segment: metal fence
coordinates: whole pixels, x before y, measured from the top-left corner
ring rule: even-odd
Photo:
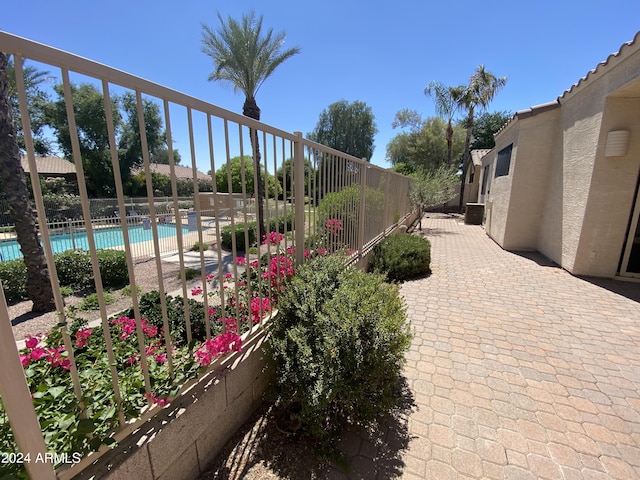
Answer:
[[[161,243],[161,229],[170,223],[175,229],[170,241],[180,267],[184,315],[179,324],[187,339],[202,342],[199,352],[206,356],[206,341],[260,327],[269,314],[283,271],[311,256],[342,250],[356,262],[382,237],[410,214],[407,178],[303,138],[300,133],[289,133],[109,67],[0,31],[0,50],[13,55],[22,122],[39,227],[61,325],[57,350],[48,347],[48,357],[36,359],[34,339],[19,353],[4,295],[0,302],[0,393],[1,400],[0,427],[15,444],[15,453],[35,457],[52,450],[50,443],[57,439],[41,421],[39,408],[50,394],[70,402],[68,424],[81,437],[79,442],[87,452],[101,435],[118,441],[153,413],[164,400],[158,401],[156,375],[161,372],[172,399],[199,379],[178,374],[185,368],[184,355],[193,359],[194,351],[174,344],[163,277],[165,247]],[[80,219],[51,225],[39,186],[23,74],[25,61],[39,62],[60,75],[79,190]],[[164,116],[173,196],[167,199],[154,198],[145,129],[139,129],[148,195],[144,211],[131,216],[130,200],[124,198],[110,96],[125,90],[136,95],[139,122],[144,125],[143,100],[157,102]],[[104,95],[104,115],[117,199],[107,207],[114,214],[93,219],[75,121],[72,79],[92,82]],[[81,235],[89,253],[99,308],[92,332],[73,329],[60,292],[53,247],[59,234],[72,238],[71,248]],[[192,208],[185,208],[177,196],[172,139],[180,139],[182,158],[188,158],[195,177],[196,169],[216,171],[227,164],[227,185],[232,191],[231,157],[260,159],[260,170],[244,164],[241,189],[231,201],[217,192],[214,173],[212,194],[202,196],[196,187]],[[98,254],[100,231],[115,226],[123,237],[120,247],[126,254],[133,317],[127,321],[108,315]],[[141,315],[141,299],[136,287],[139,280],[132,226],[149,233],[147,245],[156,263],[162,329],[152,333],[163,341],[150,344],[149,325]],[[95,455],[72,466],[47,456],[48,461],[24,463],[30,476],[37,479],[70,478],[95,459]],[[197,253],[197,269],[212,282],[199,280],[201,307],[187,301],[194,283],[186,278],[186,250],[196,242],[214,244],[214,249]],[[34,387],[25,376],[25,362],[33,368],[37,361],[46,362],[65,386]],[[105,359],[102,373],[85,371],[84,351],[90,335],[100,339]],[[267,172],[274,174],[279,169],[289,170],[283,177],[282,193],[269,196]],[[265,209],[259,209],[259,195],[247,191],[247,179],[253,174],[254,185],[258,185],[258,170],[263,172]],[[106,394],[94,392],[96,375],[103,375],[110,386]],[[144,389],[143,401],[127,390],[134,377]],[[129,362],[118,358],[122,338],[129,338]],[[257,268],[272,268],[263,275],[249,276],[252,261]],[[262,222],[271,233],[263,240],[257,233]],[[213,258],[216,268],[207,270],[206,261]],[[213,327],[224,320],[221,332]],[[266,255],[266,263],[259,263],[260,255]],[[205,325],[197,338],[197,325]],[[131,409],[137,401],[143,410]]]

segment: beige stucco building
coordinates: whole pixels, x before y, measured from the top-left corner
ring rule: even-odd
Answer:
[[[640,278],[640,32],[635,37],[560,96],[556,101],[518,112],[496,135],[496,147],[483,157],[478,201],[485,204],[485,230],[503,248],[510,250],[537,250],[573,274],[603,277],[623,276]]]

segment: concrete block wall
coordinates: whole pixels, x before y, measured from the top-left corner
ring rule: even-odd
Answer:
[[[192,480],[204,472],[226,443],[259,406],[272,377],[262,350],[267,333],[262,329],[245,340],[242,351],[231,355],[204,376],[197,384],[144,424],[118,447],[99,458],[96,463],[72,478],[76,480],[94,479],[117,480]]]

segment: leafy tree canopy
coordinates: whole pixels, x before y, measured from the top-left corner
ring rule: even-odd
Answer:
[[[400,168],[403,173],[411,173],[421,169],[428,171],[434,170],[447,163],[447,142],[446,138],[447,122],[438,117],[433,117],[423,120],[419,113],[413,110],[404,109],[398,112],[392,125],[395,128],[401,128],[405,129],[391,140],[387,146],[387,160],[395,166],[401,164]],[[459,158],[463,152],[464,144],[464,129],[455,125],[453,137],[452,151],[454,160]]]
[[[244,158],[240,156],[231,158],[228,163],[223,165],[215,172],[215,176],[217,192],[224,193],[229,193],[228,172],[227,167],[231,172],[231,187],[233,193],[242,193],[242,187],[243,183],[242,174],[243,165],[245,170],[244,177],[245,191],[247,195],[253,196],[255,192],[254,185],[254,164],[251,156],[245,154]],[[267,176],[269,188],[268,191],[269,196],[273,198],[276,194],[280,195],[283,189],[273,176],[268,174],[263,167],[261,178]]]
[[[474,123],[472,131],[473,142],[472,143],[472,149],[492,149],[495,145],[494,134],[499,131],[506,122],[513,116],[512,112],[506,111],[491,112],[484,112],[474,120]]]
[[[378,132],[372,110],[365,102],[357,101],[350,103],[345,100],[341,100],[332,104],[321,113],[314,131],[308,134],[308,138],[314,141],[359,158],[364,158],[370,161],[374,150],[374,136]]]

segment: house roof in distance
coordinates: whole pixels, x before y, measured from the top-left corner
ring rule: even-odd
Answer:
[[[175,165],[174,168],[176,179],[193,179],[193,170],[192,168],[180,165]],[[150,163],[150,170],[153,172],[168,176],[170,176],[170,165],[166,164]],[[211,181],[212,177],[196,170],[197,178],[201,180],[206,180]],[[141,167],[140,167],[132,171],[133,175],[145,170]]]
[[[35,156],[35,160],[38,174],[43,175],[62,175],[75,174],[75,165],[71,162],[63,158],[55,156]],[[22,167],[26,174],[30,172],[28,160],[26,155],[21,155],[21,161]]]
[[[472,161],[475,166],[481,166],[482,164],[482,157],[492,150],[490,149],[475,149],[470,151]]]

